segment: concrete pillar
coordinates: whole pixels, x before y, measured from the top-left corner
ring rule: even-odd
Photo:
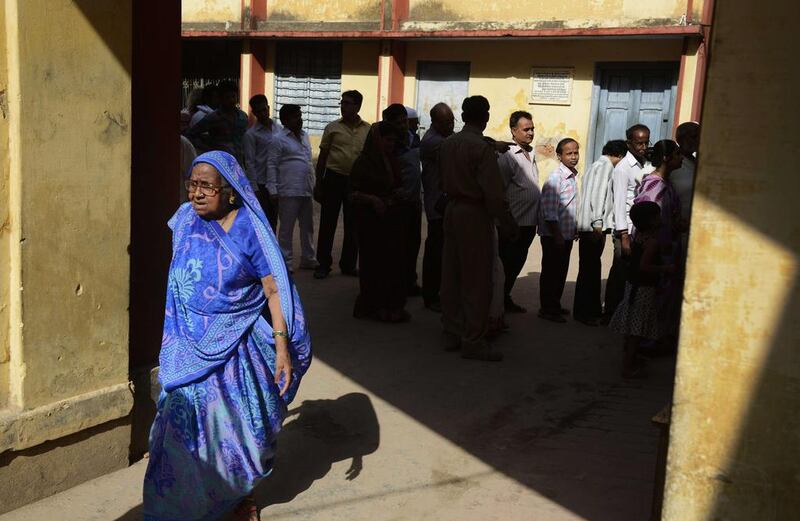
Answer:
[[[800,389],[800,287],[800,205],[796,204],[800,188],[796,165],[800,136],[798,132],[800,75],[795,64],[796,36],[792,29],[797,8],[794,0],[777,0],[766,6],[746,0],[716,2],[706,94],[704,102],[699,167],[697,176],[672,421],[663,519],[669,521],[751,520],[796,520],[800,511]]]
[[[0,511],[5,511],[127,464],[130,428],[126,419],[133,401],[128,382],[128,342],[131,128],[131,1],[6,0],[2,4],[2,60],[2,114],[0,136],[5,159],[0,167],[0,209],[4,222],[0,236],[1,261],[0,354],[0,483]]]

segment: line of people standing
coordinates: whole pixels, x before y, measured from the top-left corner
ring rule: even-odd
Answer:
[[[359,276],[360,290],[353,316],[391,322],[407,322],[406,298],[421,293],[426,308],[443,312],[444,347],[471,359],[496,360],[503,358],[486,340],[507,327],[502,314],[528,312],[511,294],[537,232],[542,244],[539,318],[563,324],[570,312],[577,321],[592,326],[610,323],[620,305],[633,302],[625,288],[636,276],[637,228],[631,213],[635,204],[651,200],[663,211],[658,254],[664,266],[676,266],[674,274],[659,274],[659,340],[671,342],[677,337],[682,269],[685,256],[699,127],[691,122],[678,127],[675,141],[662,141],[650,148],[650,130],[640,123],[628,129],[625,138],[607,142],[598,159],[579,176],[580,144],[573,138],[562,139],[555,148],[558,166],[541,184],[533,143],[535,132],[532,114],[518,110],[509,117],[510,142],[496,141],[482,135],[489,118],[489,102],[479,95],[465,99],[462,108],[463,131],[454,134],[455,116],[447,104],[439,103],[430,110],[431,126],[420,140],[417,134],[418,118],[414,110],[396,103],[383,110],[381,122],[371,125],[358,116],[363,98],[357,90],[342,93],[340,118],[325,127],[316,166],[312,166],[312,153],[299,105],[284,105],[279,112],[281,123],[272,121],[266,96],[256,95],[249,102],[257,123],[245,131],[246,115],[237,109],[234,89],[220,85],[218,109],[202,108],[205,115],[183,132],[199,150],[222,149],[243,160],[250,182],[280,239],[281,247],[291,270],[293,229],[299,221],[302,253],[299,268],[313,269],[315,279],[328,278],[333,266],[333,244],[340,212],[344,226],[339,268],[344,275]],[[572,312],[561,305],[574,240],[578,242],[579,270]],[[601,258],[608,234],[613,236],[614,256],[603,303]],[[421,244],[421,214],[427,217],[421,288],[417,285],[417,260]],[[322,205],[317,249],[313,249],[313,199]]]

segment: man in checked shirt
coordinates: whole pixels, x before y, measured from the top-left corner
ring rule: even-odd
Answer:
[[[577,234],[577,222],[576,218],[578,193],[576,168],[579,160],[579,144],[573,138],[564,138],[557,144],[556,153],[560,162],[558,168],[552,172],[542,190],[540,234],[543,253],[540,280],[540,318],[560,323],[566,322],[564,315],[569,314],[569,310],[562,307],[560,302],[565,285],[573,242]]]

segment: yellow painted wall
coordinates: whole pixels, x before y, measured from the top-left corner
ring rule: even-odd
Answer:
[[[378,57],[381,45],[377,42],[344,42],[342,53],[342,75],[341,80],[343,92],[349,90],[358,90],[364,97],[360,114],[363,119],[370,122],[376,121],[378,105]]]
[[[522,0],[512,5],[498,0],[409,0],[409,17],[402,29],[426,29],[426,23],[445,22],[449,25],[440,29],[517,27],[522,28],[552,28],[619,27],[657,25],[677,25],[686,13],[689,0]],[[312,0],[269,0],[267,4],[267,20],[274,22],[380,22],[381,0],[327,0],[323,2]],[[241,0],[182,0],[183,22],[187,24],[215,24],[234,23],[236,30],[241,20]],[[695,0],[693,6],[693,19],[698,22],[702,8],[702,0]],[[391,1],[386,1],[386,9],[391,10]]]
[[[800,188],[794,160],[800,147],[797,121],[800,116],[800,101],[794,93],[800,89],[800,72],[790,64],[795,62],[796,34],[790,29],[798,8],[795,0],[775,0],[768,8],[748,0],[728,0],[716,3],[711,60],[703,112],[699,170],[697,176],[672,421],[664,513],[664,521],[758,520],[778,521],[798,519],[800,511],[800,355],[800,206],[796,203]]]
[[[684,74],[682,82],[678,87],[682,94],[681,101],[676,119],[679,123],[693,120],[692,113],[694,102],[693,91],[697,78],[698,53],[699,40],[691,39],[687,43],[686,55],[684,61]]]
[[[8,83],[5,10],[4,2],[0,1],[0,63],[0,224],[0,273],[5,274],[10,273],[10,263],[9,194],[9,158]],[[9,368],[10,356],[9,333],[9,276],[0,276],[0,411],[7,405],[9,392]]]
[[[238,29],[241,22],[241,0],[181,0],[182,14],[182,22],[187,23],[222,23],[231,22],[236,24]]]
[[[444,21],[456,24],[474,22],[499,23],[503,25],[520,24],[526,28],[595,27],[620,27],[656,24],[661,25],[667,20],[676,25],[686,12],[687,0],[521,0],[512,4],[501,1],[473,0],[409,0],[409,21],[434,22]]]
[[[8,56],[8,69],[15,77],[8,111],[11,123],[9,176],[11,180],[11,226],[20,236],[10,258],[17,258],[19,271],[2,263],[5,278],[21,278],[10,299],[13,315],[18,321],[10,323],[12,335],[12,370],[10,386],[19,405],[29,409],[127,381],[128,340],[130,192],[130,66],[131,32],[129,3],[111,3],[99,0],[76,3],[66,0],[15,0],[16,18],[5,21],[13,30],[5,35],[16,47]]]
[[[327,0],[321,2],[317,0],[269,0],[267,4],[267,19],[271,21],[302,22],[344,22],[379,21],[381,12],[381,0]]]
[[[603,40],[599,41],[575,41],[457,42],[435,42],[409,43],[407,50],[406,77],[404,88],[405,105],[416,106],[416,61],[469,61],[471,65],[469,95],[481,94],[487,97],[491,106],[491,118],[485,133],[498,139],[509,139],[508,118],[513,111],[524,110],[531,112],[534,117],[537,151],[541,171],[546,173],[558,166],[552,153],[556,143],[563,137],[573,137],[585,148],[587,144],[594,70],[596,62],[625,61],[680,61],[682,43],[677,40],[638,40],[616,41]],[[529,105],[531,66],[562,66],[575,68],[572,102],[571,106]],[[691,87],[685,95],[691,97]]]

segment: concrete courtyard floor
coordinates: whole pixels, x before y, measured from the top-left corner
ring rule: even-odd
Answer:
[[[659,435],[650,418],[671,400],[674,358],[653,359],[643,380],[626,381],[620,378],[621,338],[604,328],[591,328],[573,321],[559,325],[536,318],[541,248],[537,239],[515,290],[515,300],[529,308],[529,314],[508,316],[511,330],[495,341],[506,357],[500,364],[468,361],[439,349],[439,315],[424,309],[420,299],[411,299],[407,307],[414,317],[410,324],[390,325],[354,320],[351,316],[358,280],[334,272],[330,278],[316,282],[309,272],[298,272],[296,277],[309,317],[316,357],[280,435],[275,471],[257,490],[264,520],[433,521],[537,520],[640,521],[649,519]],[[131,521],[141,519],[141,485],[145,461],[1,516],[0,521],[62,520],[77,521]],[[577,265],[576,247],[563,304],[571,308]],[[607,247],[604,267],[609,267],[611,250]]]

